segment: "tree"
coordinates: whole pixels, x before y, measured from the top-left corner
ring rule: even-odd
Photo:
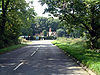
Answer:
[[[33,25],[34,24],[34,19],[36,18],[33,16],[37,14],[35,13],[33,8],[29,8],[29,9],[28,8],[26,13],[24,17],[26,18],[24,19],[24,25],[21,28],[20,32],[21,32],[21,35],[28,36],[30,35],[30,36],[33,36],[33,34],[35,29],[35,25]],[[33,26],[33,27],[32,27]]]
[[[46,36],[47,36],[47,31],[45,30],[43,30],[43,35]]]
[[[42,4],[46,3],[48,6],[48,7],[45,11],[50,13],[54,15],[55,16],[60,17],[58,18],[62,21],[65,21],[67,26],[71,28],[74,27],[78,28],[79,27],[83,28],[86,33],[87,31],[87,33],[89,37],[88,39],[90,40],[90,44],[92,49],[97,48],[98,48],[97,43],[97,41],[100,37],[100,32],[99,34],[100,28],[99,29],[100,25],[100,12],[99,14],[100,10],[100,1],[96,0],[97,1],[91,0],[92,1],[86,0],[59,0],[61,1],[57,0],[53,1],[54,0],[40,0],[41,4]]]
[[[58,37],[62,37],[65,36],[65,31],[63,29],[59,29],[55,32],[57,32]]]
[[[17,44],[18,42],[18,37],[19,37],[21,32],[20,31],[21,27],[26,25],[27,26],[31,23],[29,22],[33,20],[35,13],[34,14],[34,9],[29,7],[29,6],[28,2],[27,4],[25,0],[2,0],[1,2],[0,0],[0,4],[2,5],[0,8],[2,7],[1,11],[2,11],[0,14],[0,48],[8,46],[13,44]],[[27,11],[29,10],[32,12]],[[30,20],[31,18],[32,20]]]
[[[56,31],[60,22],[59,21],[58,19],[49,18],[43,17],[35,17],[34,21],[36,21],[31,23],[31,28],[33,29],[33,33],[35,36],[35,33],[41,34],[39,33],[43,32],[43,30],[49,31],[49,28],[52,28],[52,31]]]

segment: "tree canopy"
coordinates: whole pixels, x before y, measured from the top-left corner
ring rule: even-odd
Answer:
[[[42,5],[46,3],[48,6],[48,8],[44,11],[47,12],[48,12],[59,18],[62,22],[64,21],[66,27],[70,28],[68,29],[74,28],[76,29],[81,27],[87,34],[89,38],[88,39],[90,40],[90,44],[92,49],[94,48],[98,48],[97,45],[97,41],[100,37],[100,32],[99,34],[100,28],[100,1],[98,0],[40,0],[40,1]]]
[[[34,21],[33,23],[32,21],[30,27],[24,28],[26,27],[23,27],[21,33],[22,31],[22,35],[29,35],[29,33],[33,35],[32,36],[36,34],[39,34],[43,32],[43,30],[47,30],[45,31],[49,32],[49,28],[51,28],[53,32],[55,31],[56,33],[56,31],[59,27],[60,21],[57,19],[50,18],[42,17],[36,17],[35,16]],[[32,31],[29,31],[30,30]]]
[[[18,38],[20,34],[20,30],[22,26],[28,26],[33,20],[35,15],[34,8],[30,8],[28,2],[27,4],[25,0],[1,0],[0,3],[0,10],[1,8],[0,15],[0,45],[1,49],[3,47],[5,47],[12,44],[17,44],[18,42]]]
[[[41,17],[36,17],[35,18],[36,14],[34,10],[34,7],[30,7],[28,2],[27,4],[25,0],[0,0],[0,42],[1,48],[13,44],[17,44],[18,42],[18,37],[21,35],[32,35],[32,36],[36,34],[40,34],[44,30],[49,31],[49,27],[50,29],[51,27],[52,31],[55,31],[60,28],[59,25],[59,23],[62,27],[62,29],[64,29],[66,28],[67,33],[71,33],[74,37],[79,37],[80,35],[84,35],[84,33],[86,34],[87,38],[92,49],[97,48],[98,48],[98,42],[97,42],[100,37],[100,2],[99,0],[38,0],[40,1],[42,5],[47,4],[48,8],[46,8],[44,13],[47,12],[51,13],[54,16],[60,18],[58,19],[54,19],[50,17],[51,18]],[[32,3],[31,1],[30,3]]]
[[[64,37],[65,36],[65,32],[64,29],[60,29],[62,28],[58,29],[57,28],[57,32],[56,30],[58,37]]]

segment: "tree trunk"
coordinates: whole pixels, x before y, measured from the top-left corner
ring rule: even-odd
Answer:
[[[6,0],[6,3],[5,0],[2,0],[2,12],[1,19],[2,17],[0,28],[0,43],[1,41],[0,45],[1,47],[0,48],[1,48],[5,47],[6,41],[5,37],[7,37],[5,34],[5,25],[7,20],[6,19],[7,17],[6,16],[8,7],[10,0]]]
[[[4,24],[5,16],[4,12],[5,12],[4,4],[4,0],[2,0],[2,22],[0,27],[1,31],[0,30],[1,37],[3,35],[4,31]]]
[[[97,49],[98,48],[96,44],[97,43],[97,39],[93,39],[91,36],[90,41],[91,49],[95,49],[96,48]]]
[[[7,0],[5,4],[5,2],[6,1],[2,0],[2,22],[0,27],[1,29],[0,34],[3,35],[4,35],[5,30],[6,18],[7,9],[10,1],[11,0]]]
[[[98,48],[97,43],[98,38],[97,37],[95,32],[93,31],[95,30],[91,30],[90,35],[90,41],[91,49],[95,49],[96,48],[97,49]]]

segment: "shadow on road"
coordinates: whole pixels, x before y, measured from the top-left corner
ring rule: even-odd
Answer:
[[[0,55],[0,75],[88,75],[87,72],[86,72],[74,62],[71,58],[67,56],[57,47],[51,44],[50,41],[48,44],[48,41],[42,41],[44,42],[40,41],[42,42],[38,41],[35,41],[35,42],[35,43],[22,48],[18,49],[14,51],[12,51],[8,53]],[[15,70],[13,70],[17,65],[21,63],[22,62],[24,62],[24,64],[23,64]],[[38,47],[38,51],[32,56],[31,55]],[[37,42],[37,44],[35,44],[36,42]]]

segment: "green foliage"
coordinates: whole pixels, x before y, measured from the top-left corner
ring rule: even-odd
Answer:
[[[44,40],[53,40],[57,38],[53,36],[52,36],[46,36],[45,35]]]
[[[55,32],[57,32],[58,37],[62,37],[65,36],[65,32],[64,29],[59,29]]]
[[[47,36],[47,31],[45,30],[43,30],[43,35],[46,36]]]
[[[0,4],[2,5],[2,13],[0,15],[0,36],[1,34],[0,39],[0,48],[9,46],[10,45],[14,44],[18,44],[18,37],[20,36],[21,32],[21,27],[26,27],[26,26],[28,27],[29,26],[32,21],[33,23],[35,13],[34,12],[34,8],[30,8],[28,2],[27,4],[25,0],[2,0]],[[31,29],[27,30],[30,32],[27,34],[31,35],[32,30]]]
[[[51,18],[41,17],[35,17],[33,22],[30,23],[30,26],[26,27],[24,27],[21,29],[22,35],[30,35],[27,33],[30,33],[34,35],[38,33],[39,35],[42,31],[43,33],[43,30],[46,30],[48,33],[50,27],[52,30],[52,31],[56,31],[58,27],[59,23],[59,21],[60,20]],[[28,30],[32,29],[31,30],[31,31]]]
[[[95,50],[88,49],[86,44],[85,40],[79,39],[81,38],[76,39],[68,38],[59,38],[58,40],[54,41],[53,40],[53,44],[54,44],[60,48],[61,49],[68,53],[72,56],[78,60],[90,69],[97,73],[99,75],[100,73],[100,53],[95,51]]]
[[[59,0],[61,1],[57,0],[53,1],[54,0],[40,0],[41,4],[45,4],[45,2],[48,6],[48,8],[44,11],[47,12],[48,12],[52,14],[57,17],[59,17],[60,21],[65,23],[65,28],[66,26],[67,30],[71,30],[72,32],[73,28],[75,30],[76,28],[76,30],[80,29],[81,30],[82,28],[82,32],[85,32],[91,36],[88,39],[90,40],[90,44],[92,49],[97,48],[99,48],[96,45],[98,38],[100,38],[100,33],[98,33],[100,29],[99,26],[100,28],[100,12],[99,14],[100,10],[100,1],[98,0]]]
[[[39,38],[39,40],[53,40],[57,38],[58,37],[50,36],[38,36]],[[37,40],[36,37],[37,36],[32,36],[29,38],[27,37],[26,39],[28,40],[22,39],[20,37],[20,40],[21,42],[27,44],[28,43],[32,43],[27,41],[30,40]],[[27,43],[25,43],[25,42],[26,42]]]
[[[29,36],[33,36],[33,29],[30,27],[22,27],[21,30],[22,35],[21,33],[21,35],[27,36],[25,35]]]
[[[41,17],[36,17],[35,19],[35,23],[36,29],[35,27],[36,30],[35,31],[36,33],[40,33],[44,30],[49,31],[49,28],[53,29],[52,30],[52,31],[56,31],[58,27],[59,23],[59,21],[60,20],[51,18]]]
[[[8,52],[14,50],[18,48],[20,48],[24,46],[26,46],[26,44],[17,44],[19,45],[14,45],[6,48],[0,49],[0,54]]]

